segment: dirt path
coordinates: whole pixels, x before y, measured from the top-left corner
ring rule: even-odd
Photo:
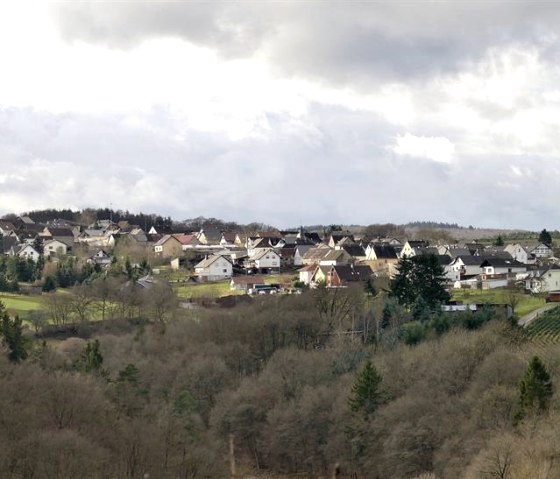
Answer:
[[[518,324],[523,327],[526,327],[529,323],[535,319],[544,312],[560,305],[557,303],[549,303],[523,316],[518,320]]]

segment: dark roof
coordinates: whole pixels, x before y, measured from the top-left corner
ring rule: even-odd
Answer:
[[[354,281],[366,281],[372,276],[373,272],[369,266],[363,265],[339,265],[335,266],[332,266],[332,270],[334,270],[341,281],[351,282]]]
[[[304,232],[303,235],[303,237],[307,240],[312,242],[316,244],[320,243],[322,241],[321,238],[318,233],[314,232]]]
[[[459,259],[467,266],[480,266],[484,259],[478,256],[466,255],[461,255],[455,258],[457,259],[455,260]]]
[[[58,228],[48,227],[48,230],[52,237],[73,237],[74,235],[73,231],[69,228]]]
[[[414,248],[425,247],[429,246],[429,242],[428,242],[424,240],[409,240],[408,243],[411,248]]]
[[[378,259],[397,259],[397,253],[394,247],[390,245],[386,244],[376,244],[371,246],[374,251],[375,255]]]
[[[451,256],[447,255],[436,255],[436,256],[438,259],[438,261],[441,266],[445,266],[450,264],[453,262],[453,258]]]
[[[496,267],[527,267],[524,264],[512,259],[506,259],[498,257],[493,257],[491,258],[487,258],[481,263],[481,267],[489,266]]]
[[[343,250],[345,250],[350,256],[357,257],[362,257],[366,255],[363,247],[357,244],[346,244],[341,246]]]

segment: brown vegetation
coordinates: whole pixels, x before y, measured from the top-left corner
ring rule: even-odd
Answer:
[[[70,338],[54,348],[38,341],[26,362],[14,365],[0,357],[0,477],[79,477],[168,478],[229,477],[229,437],[233,434],[238,471],[300,477],[329,477],[338,462],[341,477],[375,478],[528,477],[559,477],[560,467],[557,428],[560,423],[558,401],[553,397],[549,412],[514,422],[519,400],[519,384],[532,352],[504,320],[495,319],[474,332],[456,326],[411,348],[398,340],[400,327],[409,317],[395,306],[391,319],[381,326],[384,299],[362,300],[358,291],[321,291],[295,296],[259,298],[250,304],[229,308],[178,310],[160,299],[168,292],[161,290],[138,296],[119,287],[111,289],[104,316],[138,315],[157,327],[136,326],[124,334],[98,334],[103,358],[102,368],[88,373],[78,365],[87,342]],[[368,359],[383,378],[379,385],[383,400],[367,415],[351,410],[348,402],[352,387]],[[80,297],[69,299],[78,319],[96,309]],[[47,314],[63,318],[62,305],[50,301]],[[106,296],[101,285],[95,292],[96,301]],[[557,385],[559,370],[552,368],[552,382]]]

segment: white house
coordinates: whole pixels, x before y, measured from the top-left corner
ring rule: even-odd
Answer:
[[[541,293],[555,291],[560,291],[560,268],[556,267],[552,267],[547,269],[531,271],[525,280],[525,288],[533,293]]]
[[[68,251],[68,247],[67,244],[58,240],[55,239],[46,241],[43,245],[43,255],[47,257],[66,255]]]
[[[305,254],[308,250],[312,248],[312,245],[298,245],[295,249],[293,263],[294,261],[294,266],[302,266],[304,263],[303,258]]]
[[[411,240],[406,242],[402,249],[400,253],[400,257],[404,256],[411,257],[417,255],[417,248],[425,248],[429,246],[428,241],[418,240]]]
[[[25,245],[19,249],[15,254],[21,258],[31,259],[35,262],[37,262],[41,256],[39,252],[34,248],[30,245]]]
[[[299,281],[307,285],[311,284],[313,276],[314,276],[316,269],[317,271],[318,266],[314,264],[312,264],[304,267],[299,270],[298,269],[299,277]]]
[[[111,260],[110,256],[103,250],[101,249],[87,259],[87,263],[100,265],[101,266],[105,266],[111,264]]]
[[[509,244],[503,249],[507,252],[517,261],[524,264],[535,264],[536,260],[535,255],[530,253],[527,249],[518,243],[514,244]]]
[[[331,250],[320,260],[319,265],[323,266],[346,265],[353,262],[353,258],[343,249],[338,250]]]
[[[530,248],[530,253],[534,255],[537,258],[545,258],[549,257],[553,255],[553,251],[552,248],[542,242],[535,247],[531,249]]]
[[[476,276],[482,272],[480,267],[483,261],[481,257],[467,255],[463,256],[458,256],[446,269],[460,274],[460,278]]]
[[[502,258],[487,258],[481,263],[480,267],[482,271],[485,275],[491,275],[513,273],[518,273],[525,272],[528,268],[523,264],[518,262],[512,259],[511,260]]]
[[[254,263],[256,268],[261,269],[279,269],[281,259],[279,254],[271,248],[260,252],[256,254],[252,259]]]
[[[195,266],[195,274],[201,282],[219,281],[231,278],[233,273],[233,266],[230,260],[226,256],[220,255],[212,255],[203,260]]]

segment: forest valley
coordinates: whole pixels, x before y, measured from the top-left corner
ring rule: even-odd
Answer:
[[[328,289],[322,286],[299,295],[267,296],[230,308],[179,307],[172,291],[142,291],[117,278],[101,277],[75,286],[74,313],[72,327],[59,337],[60,327],[49,319],[57,310],[55,303],[24,321],[0,306],[2,345],[0,360],[0,478],[52,477],[167,478],[235,477],[470,478],[488,477],[527,478],[560,476],[560,405],[554,392],[560,372],[559,346],[538,344],[513,322],[488,307],[476,313],[443,313],[429,296],[444,294],[435,288],[407,290],[406,277],[399,276],[389,284],[371,283],[356,288]]]

